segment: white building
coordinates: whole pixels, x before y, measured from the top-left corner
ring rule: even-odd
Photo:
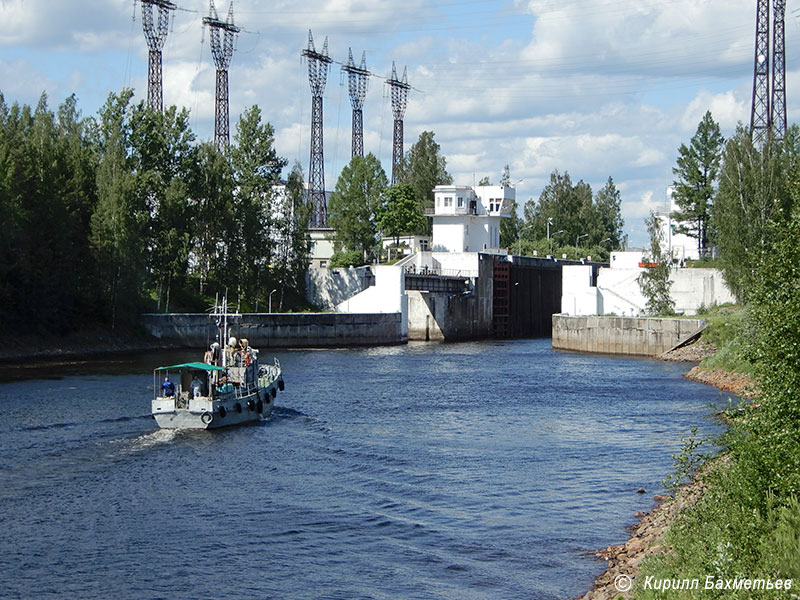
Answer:
[[[465,252],[484,252],[500,249],[500,224],[502,218],[510,217],[511,201],[515,199],[515,188],[505,186],[464,186],[443,185],[434,187],[435,204],[433,213],[432,242],[432,251],[460,253]]]

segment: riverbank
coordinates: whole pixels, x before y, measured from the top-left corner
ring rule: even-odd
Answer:
[[[627,584],[635,580],[645,557],[659,554],[665,551],[663,539],[670,525],[682,511],[694,505],[706,489],[704,475],[714,468],[724,468],[728,461],[727,456],[706,465],[703,475],[698,475],[673,497],[668,495],[657,495],[652,498],[657,503],[649,512],[635,514],[640,520],[630,528],[631,536],[625,543],[611,546],[595,552],[595,556],[607,562],[606,571],[595,580],[592,590],[583,595],[580,600],[614,600],[620,598],[632,598],[632,592]],[[757,393],[754,381],[748,375],[717,369],[708,369],[696,364],[684,377],[690,380],[710,385],[744,398],[753,398]],[[696,342],[675,350],[669,351],[657,357],[662,360],[678,362],[699,362],[717,352],[717,347],[700,337]]]
[[[132,330],[112,332],[108,329],[97,328],[73,333],[62,336],[17,336],[0,344],[0,363],[66,359],[78,359],[93,358],[102,356],[159,350],[168,350],[184,347],[177,343],[159,340],[145,333]]]
[[[631,536],[624,544],[614,545],[595,552],[596,556],[607,562],[606,571],[596,579],[592,590],[581,597],[581,600],[614,600],[618,598],[630,599],[633,593],[627,585],[636,579],[643,561],[646,557],[658,554],[664,551],[664,536],[670,525],[682,511],[694,505],[706,489],[705,476],[710,469],[723,467],[728,459],[724,457],[707,465],[703,474],[698,475],[688,484],[679,490],[675,497],[664,495],[658,495],[653,498],[658,504],[647,513],[636,513],[640,520],[630,528]]]

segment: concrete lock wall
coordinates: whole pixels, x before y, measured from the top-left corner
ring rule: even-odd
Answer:
[[[239,338],[247,338],[253,348],[304,347],[337,347],[367,345],[389,345],[406,343],[408,339],[401,313],[352,314],[330,313],[310,313],[282,314],[245,314],[238,318],[228,320],[234,335]],[[181,344],[187,347],[205,347],[216,339],[216,322],[206,314],[147,314],[142,316],[143,327],[156,338]]]
[[[367,285],[366,277],[371,268],[363,266],[361,267],[331,268],[311,268],[306,271],[306,297],[309,302],[325,310],[332,310],[337,305],[366,289]]]
[[[466,293],[431,292],[410,290],[406,292],[408,299],[408,336],[410,340],[447,340],[451,341],[488,338],[491,334],[493,311],[493,256],[476,253],[476,271],[479,276],[474,279],[472,290]]]
[[[553,316],[552,345],[554,349],[602,353],[648,356],[658,355],[672,348],[700,329],[705,322],[700,319],[595,316],[572,316],[560,314]]]

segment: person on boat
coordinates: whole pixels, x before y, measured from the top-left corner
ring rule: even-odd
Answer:
[[[194,375],[191,384],[192,397],[194,398],[203,397],[203,385],[197,375]]]
[[[164,396],[167,397],[174,396],[175,392],[175,385],[170,381],[168,376],[166,376],[161,386],[162,391],[164,392]]]
[[[203,361],[207,364],[214,365],[218,365],[219,353],[219,344],[215,342],[211,344],[210,349],[205,352]]]
[[[216,385],[216,389],[217,393],[226,393],[232,391],[233,387],[228,381],[227,376],[223,374],[218,381]]]

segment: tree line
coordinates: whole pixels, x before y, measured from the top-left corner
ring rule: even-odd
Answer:
[[[433,132],[425,131],[405,155],[398,171],[397,184],[390,186],[385,172],[375,156],[354,157],[341,173],[329,203],[329,224],[336,230],[333,239],[336,252],[332,261],[333,266],[359,264],[379,256],[381,238],[394,238],[397,245],[401,235],[431,235],[431,220],[426,217],[434,207],[434,186],[453,184],[452,176],[447,172],[445,159]],[[532,199],[525,204],[523,218],[519,218],[517,202],[508,208],[512,216],[501,220],[500,243],[512,253],[525,254],[568,254],[571,258],[592,255],[599,260],[607,260],[611,250],[625,245],[620,194],[611,178],[595,195],[590,185],[582,181],[573,184],[569,174],[555,171],[537,201]],[[506,164],[499,185],[512,186],[510,170]],[[492,185],[489,177],[483,177],[478,185]]]
[[[82,117],[73,94],[52,112],[44,94],[35,108],[15,103],[9,107],[0,94],[0,210],[5,226],[0,241],[0,332],[8,334],[20,331],[66,333],[88,323],[131,324],[142,310],[204,310],[217,294],[225,294],[244,308],[253,309],[275,289],[280,290],[279,304],[294,305],[302,302],[309,245],[306,227],[309,213],[304,194],[302,169],[295,164],[283,188],[274,188],[287,161],[275,152],[272,126],[263,120],[257,105],[241,114],[232,145],[221,151],[211,142],[198,142],[189,125],[189,112],[172,106],[160,112],[132,102],[132,90],[111,93],[96,117]]]

